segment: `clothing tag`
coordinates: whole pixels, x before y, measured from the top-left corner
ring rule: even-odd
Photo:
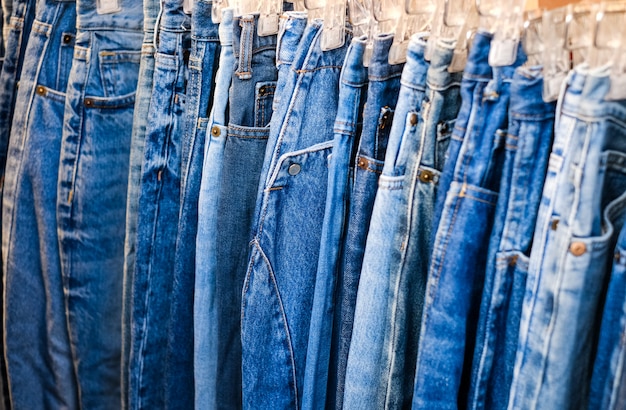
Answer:
[[[183,9],[184,13],[188,14],[188,15],[192,14],[192,10],[193,6],[192,0],[183,0]]]
[[[279,14],[268,14],[266,15],[261,15],[258,21],[258,36],[265,36],[277,34],[279,30]]]
[[[518,39],[503,38],[501,39],[492,41],[488,60],[490,65],[494,67],[508,66],[513,64],[516,59],[518,47]]]
[[[559,96],[563,81],[566,79],[568,73],[562,72],[544,76],[544,84],[543,91],[542,95],[544,102],[552,102],[557,100]]]
[[[97,0],[97,14],[108,14],[115,13],[121,11],[120,0]]]

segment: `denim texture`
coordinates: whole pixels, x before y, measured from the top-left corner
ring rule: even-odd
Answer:
[[[6,176],[3,195],[3,217],[4,328],[11,401],[5,408],[78,408],[78,389],[68,331],[57,231],[56,204],[56,193],[65,101],[65,93],[71,68],[75,37],[76,2],[47,0],[38,2],[30,37],[24,53],[25,64],[21,74],[20,86],[16,98],[16,108],[8,151]],[[4,399],[8,398],[9,392],[5,392]]]
[[[329,159],[333,142],[332,125],[336,117],[339,92],[339,78],[346,51],[351,41],[351,34],[346,35],[346,43],[338,49],[322,52],[320,42],[322,25],[319,19],[309,23],[296,52],[285,89],[294,91],[288,101],[282,94],[280,107],[288,107],[278,127],[271,129],[265,161],[269,161],[267,176],[261,172],[262,195],[256,199],[261,202],[251,243],[251,254],[243,287],[242,306],[242,340],[243,404],[245,408],[292,408],[301,406],[308,337],[327,188]]]
[[[616,410],[626,407],[625,359],[626,349],[624,345],[625,341],[622,336],[626,330],[626,230],[623,226],[613,255],[613,263],[603,311],[597,351],[594,363],[593,374],[591,381],[588,409],[599,409]]]
[[[515,73],[511,86],[508,132],[505,147],[505,156],[498,200],[496,207],[494,224],[490,238],[485,278],[473,364],[468,408],[507,408],[508,396],[517,346],[521,305],[524,295],[529,255],[552,143],[555,105],[542,100],[543,80],[541,67],[519,67]]]
[[[368,84],[366,103],[363,109],[363,122],[361,134],[355,137],[350,156],[350,172],[346,188],[347,207],[343,222],[342,242],[338,257],[334,317],[328,383],[327,408],[342,409],[348,355],[351,341],[358,287],[368,230],[378,185],[378,179],[381,173],[400,88],[400,78],[404,64],[389,65],[388,58],[393,36],[388,34],[381,34],[374,38],[372,54],[367,72]]]
[[[233,48],[233,8],[224,8],[219,26],[220,49],[219,66],[216,74],[211,112],[208,120],[206,140],[198,203],[198,224],[196,240],[196,264],[195,271],[193,316],[194,324],[194,363],[195,409],[211,409],[228,403],[218,403],[217,398],[218,392],[223,385],[217,378],[218,370],[217,352],[220,341],[218,331],[218,313],[216,297],[216,250],[217,243],[214,238],[218,218],[217,205],[220,177],[222,167],[224,146],[227,134],[228,94],[232,80],[234,59]],[[230,403],[234,407],[241,406],[236,403]]]
[[[490,75],[480,76],[487,70],[465,71],[464,77],[486,82],[481,94],[466,97],[481,99],[474,102],[479,108],[470,120],[461,146],[435,238],[426,287],[426,292],[416,369],[413,408],[449,408],[466,407],[473,351],[486,264],[486,253],[493,223],[503,164],[511,80],[515,69],[526,59],[520,47],[515,63],[511,66],[493,68]],[[486,67],[491,38],[479,31],[474,40],[472,51],[475,65]]]
[[[141,186],[141,168],[144,156],[145,140],[153,81],[155,58],[155,50],[154,39],[155,27],[160,8],[159,0],[143,0],[143,25],[144,35],[141,53],[138,83],[135,98],[135,103],[131,136],[131,142],[125,228],[123,300],[122,327],[122,408],[127,409],[129,401],[129,359],[131,347],[131,330],[132,288],[135,264],[137,231],[137,221],[139,210],[139,198]]]
[[[173,289],[175,253],[180,206],[182,140],[186,102],[187,65],[191,43],[191,18],[183,12],[183,0],[164,0],[161,5],[156,35],[155,69],[146,132],[139,201],[137,225],[136,260],[132,286],[131,335],[131,348],[129,362],[129,406],[133,409],[166,407],[166,398],[169,394],[167,356],[172,304],[171,296]]]
[[[429,64],[424,58],[426,42],[424,34],[416,34],[410,40],[407,55],[407,61],[402,72],[399,96],[387,147],[383,170],[379,178],[365,249],[355,309],[352,338],[348,356],[343,404],[344,408],[386,408],[388,394],[396,394],[387,390],[390,378],[389,374],[393,353],[388,349],[392,344],[385,345],[387,333],[390,327],[392,282],[401,265],[400,244],[407,235],[406,214],[409,191],[403,188],[406,179],[410,184],[411,174],[418,158],[419,140],[417,117],[426,94],[426,80]]]
[[[76,41],[66,95],[63,132],[57,187],[57,218],[59,237],[59,246],[70,340],[78,382],[80,406],[86,408],[106,408],[119,407],[121,402],[121,329],[123,282],[125,215],[131,132],[135,93],[137,84],[142,36],[142,2],[137,0],[120,0],[120,12],[98,15],[96,1],[79,1],[77,2]]]
[[[533,408],[572,408],[585,407],[588,397],[596,335],[598,330],[597,316],[612,252],[626,215],[624,164],[626,145],[624,121],[626,113],[626,101],[610,101],[605,99],[610,83],[606,68],[590,70],[585,66],[577,66],[567,93],[581,93],[578,106],[563,103],[561,116],[573,118],[573,131],[565,161],[556,185],[556,193],[544,257],[537,273],[529,306],[530,318],[528,328],[519,331],[528,330],[527,338],[518,347],[510,407],[523,403]]]
[[[337,115],[334,124],[334,139],[328,173],[328,184],[317,271],[314,290],[305,369],[302,405],[302,409],[314,409],[323,408],[326,402],[333,323],[334,302],[337,265],[341,247],[348,196],[348,185],[350,178],[350,168],[355,141],[362,128],[362,115],[367,93],[367,69],[363,63],[367,37],[354,38],[347,51],[340,77]]]
[[[193,4],[191,27],[191,49],[189,59],[185,113],[181,143],[180,198],[180,210],[173,276],[173,286],[169,296],[171,307],[168,334],[166,370],[166,408],[190,409],[194,404],[193,371],[193,297],[195,269],[195,246],[198,218],[198,203],[207,124],[220,50],[217,24],[212,23],[211,16],[212,2],[204,0],[195,0]]]

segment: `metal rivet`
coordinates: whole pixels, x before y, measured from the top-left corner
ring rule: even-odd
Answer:
[[[431,171],[425,170],[421,170],[419,176],[420,181],[424,183],[429,183],[433,181],[434,179],[434,175]]]
[[[63,36],[63,43],[65,44],[69,44],[71,42],[72,38],[70,35],[67,34]]]
[[[570,246],[570,252],[575,256],[579,256],[583,255],[586,251],[586,245],[582,242],[573,242]]]
[[[367,169],[368,167],[368,162],[370,162],[366,159],[361,157],[360,159],[359,157],[357,164],[359,168],[363,169]]]
[[[617,264],[618,263],[619,263],[621,259],[621,256],[619,252],[617,252],[614,254],[614,258]]]
[[[418,122],[417,115],[416,113],[412,113],[410,117],[410,124],[413,126],[415,126],[417,123]]]
[[[551,226],[551,230],[556,230],[558,226],[559,222],[559,220],[558,219],[554,219],[553,221],[552,219]]]
[[[220,136],[221,132],[220,128],[217,126],[213,126],[211,130],[211,134],[215,137],[216,137]]]
[[[301,166],[299,164],[295,163],[289,166],[288,171],[289,175],[294,176],[298,174],[301,170]]]
[[[36,91],[37,94],[40,95],[45,95],[46,93],[46,88],[43,86],[37,86]]]
[[[259,93],[261,96],[265,95],[266,91],[266,87],[264,86],[263,86],[259,89]]]
[[[86,100],[84,102],[85,106],[89,107],[93,106],[94,103],[92,99],[85,99]]]

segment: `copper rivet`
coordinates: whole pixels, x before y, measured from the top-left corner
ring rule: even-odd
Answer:
[[[64,35],[63,39],[63,43],[67,44],[71,42],[71,36],[69,35]]]
[[[211,132],[214,137],[218,137],[221,133],[221,131],[219,127],[217,126],[213,126],[211,130]]]
[[[552,230],[556,230],[559,223],[559,220],[557,219],[553,219],[555,220],[552,220],[551,224],[551,228]]]
[[[416,125],[418,121],[417,118],[417,114],[413,113],[412,113],[410,119],[410,123],[413,127],[414,126]]]
[[[265,95],[266,91],[266,87],[264,86],[260,88],[259,91],[259,92],[261,96]]]
[[[38,86],[36,90],[37,94],[41,95],[45,95],[46,91],[45,87],[42,86]]]
[[[424,171],[421,171],[419,177],[422,182],[427,183],[432,181],[434,176],[433,175],[430,171]]]
[[[579,256],[583,255],[586,251],[586,246],[584,243],[580,242],[573,242],[570,246],[570,252],[575,256]]]
[[[85,105],[89,107],[93,105],[93,101],[90,99],[85,99]]]

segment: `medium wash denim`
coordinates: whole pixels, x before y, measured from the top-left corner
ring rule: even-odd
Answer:
[[[400,89],[400,79],[404,64],[388,64],[389,50],[393,41],[393,35],[381,34],[374,38],[372,54],[367,71],[368,85],[366,103],[363,109],[363,120],[362,131],[355,139],[350,160],[351,171],[346,189],[347,207],[343,222],[344,230],[337,263],[336,296],[330,355],[330,364],[328,382],[327,409],[343,409],[344,390],[349,349],[351,341],[358,287],[368,231],[378,185],[378,179],[382,171],[391,127]]]
[[[301,406],[308,338],[320,242],[324,216],[329,161],[333,143],[333,131],[331,126],[336,118],[339,92],[339,77],[347,49],[351,41],[351,34],[346,35],[346,43],[340,48],[323,52],[320,45],[322,26],[320,19],[310,22],[301,40],[291,68],[293,74],[288,80],[285,89],[294,91],[288,101],[284,93],[280,105],[288,107],[279,127],[271,129],[266,158],[269,162],[267,177],[261,173],[262,195],[257,199],[261,204],[251,243],[251,255],[243,287],[242,308],[243,402],[244,408],[292,408]]]
[[[155,27],[160,8],[159,0],[143,0],[143,21],[144,35],[140,63],[138,83],[135,98],[135,103],[131,137],[130,163],[129,168],[125,231],[123,300],[122,327],[122,354],[123,358],[122,369],[122,409],[128,408],[129,373],[129,358],[131,347],[131,331],[132,287],[135,265],[137,230],[137,221],[139,210],[139,198],[141,186],[141,168],[144,155],[145,139],[153,81],[155,57],[155,50],[154,39]]]
[[[408,184],[419,150],[419,136],[416,132],[417,126],[417,116],[425,96],[428,62],[424,59],[425,45],[425,34],[414,34],[409,44],[406,63],[402,72],[399,96],[387,147],[384,165],[379,181],[366,243],[355,309],[353,329],[346,370],[345,389],[343,404],[344,408],[386,408],[388,393],[395,394],[387,391],[392,354],[385,339],[389,327],[392,272],[399,270],[401,265],[400,244],[406,233],[406,209],[408,190],[403,189],[406,179]]]
[[[212,1],[196,0],[193,4],[191,27],[191,48],[189,60],[185,113],[181,143],[180,198],[180,210],[173,275],[173,284],[169,296],[171,307],[168,334],[166,370],[166,407],[171,409],[175,408],[186,409],[192,408],[194,404],[194,385],[190,382],[193,378],[193,297],[195,269],[195,245],[198,217],[198,203],[207,124],[213,90],[213,82],[217,68],[220,49],[218,33],[218,25],[213,23],[211,19]]]
[[[211,409],[228,403],[217,403],[218,390],[224,385],[217,379],[218,370],[217,349],[220,341],[217,330],[218,312],[216,305],[216,255],[215,251],[217,243],[214,239],[219,214],[217,210],[217,196],[223,159],[223,150],[227,132],[228,94],[232,80],[234,59],[233,50],[233,8],[223,8],[219,28],[220,47],[219,66],[216,74],[211,112],[208,120],[206,140],[198,203],[198,224],[196,242],[196,258],[193,313],[194,327],[194,365],[195,409]]]
[[[96,0],[78,0],[77,4],[76,43],[66,94],[63,133],[57,185],[57,218],[59,237],[59,246],[70,340],[78,382],[80,408],[118,408],[121,402],[121,329],[123,282],[125,215],[131,132],[135,93],[137,84],[142,37],[142,2],[137,0],[119,0],[120,12],[98,15]]]
[[[429,269],[416,369],[413,408],[466,408],[473,351],[486,263],[487,246],[494,218],[503,162],[511,79],[517,66],[521,65],[525,57],[520,48],[514,65],[486,70],[490,44],[490,36],[479,31],[474,39],[473,48],[474,67],[466,67],[465,78],[472,77],[487,83],[482,90],[482,95],[469,96],[464,94],[463,98],[479,98],[474,102],[479,108],[470,119],[459,153],[450,188],[447,194],[436,235]]]
[[[588,410],[601,409],[614,410],[626,408],[626,375],[625,358],[626,350],[624,336],[626,329],[626,231],[623,225],[613,256],[613,263],[604,306],[598,345],[591,382]]]
[[[507,407],[518,338],[519,325],[531,244],[552,144],[555,104],[544,102],[542,98],[543,82],[541,67],[524,67],[517,69],[512,81],[508,131],[505,147],[505,157],[499,195],[495,213],[496,217],[490,239],[485,278],[473,364],[469,401],[468,407],[475,409]]]
[[[328,173],[328,184],[317,271],[314,290],[304,380],[302,409],[315,409],[324,408],[326,402],[333,323],[335,289],[337,265],[340,252],[348,198],[348,186],[350,178],[350,169],[355,140],[362,129],[362,115],[367,93],[367,68],[362,64],[367,42],[367,37],[354,38],[347,51],[340,77],[337,115],[334,124],[334,139]]]
[[[38,3],[30,37],[24,55],[26,63],[23,68],[16,103],[16,108],[8,151],[6,176],[3,197],[3,216],[4,329],[11,402],[6,404],[6,408],[24,409],[47,408],[78,408],[78,390],[67,324],[66,311],[57,232],[56,193],[65,101],[65,93],[71,68],[76,29],[76,2],[45,0]],[[9,390],[3,398],[8,398]]]
[[[168,341],[171,316],[172,300],[169,296],[173,290],[175,250],[180,207],[181,157],[186,102],[187,64],[191,42],[190,32],[191,18],[183,12],[183,0],[162,0],[156,35],[157,43],[152,91],[146,132],[139,201],[137,227],[136,260],[132,288],[130,372],[129,402],[132,409],[166,408],[166,393],[169,389],[166,377],[168,370],[167,363]]]
[[[527,329],[519,329],[529,331],[524,344],[518,346],[510,407],[523,403],[530,408],[586,408],[592,371],[593,350],[596,343],[597,321],[610,256],[626,216],[626,182],[624,165],[626,160],[626,101],[611,101],[604,99],[610,87],[608,68],[588,69],[585,65],[577,67],[567,92],[581,95],[576,107],[563,102],[561,116],[573,118],[573,131],[568,152],[557,182],[555,198],[545,255],[538,271],[529,305],[530,319]]]

